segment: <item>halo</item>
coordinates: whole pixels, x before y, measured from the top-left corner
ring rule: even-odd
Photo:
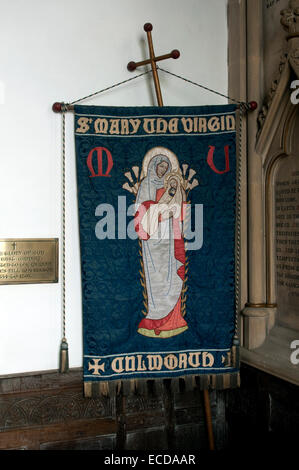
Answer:
[[[164,186],[166,189],[169,180],[172,178],[179,179],[180,184],[183,186],[183,179],[180,172],[178,171],[172,171],[166,175],[164,179]]]
[[[152,158],[156,156],[161,154],[167,157],[168,157],[169,160],[171,164],[171,171],[178,172],[182,173],[181,172],[177,156],[171,151],[168,149],[164,147],[154,147],[147,152],[144,157],[142,165],[142,173],[141,177],[143,178],[146,177],[149,164]]]

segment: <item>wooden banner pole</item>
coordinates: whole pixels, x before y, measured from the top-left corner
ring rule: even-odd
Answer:
[[[149,49],[151,65],[153,76],[155,87],[158,104],[158,106],[162,107],[163,105],[162,95],[161,91],[159,78],[157,70],[154,51],[153,46],[152,35],[151,37],[152,26],[149,22],[144,25],[144,30],[146,31],[147,35]]]
[[[204,404],[206,420],[208,438],[209,446],[209,450],[215,450],[214,437],[213,433],[212,420],[209,391],[206,388],[203,392]]]
[[[166,54],[162,56],[155,57],[152,38],[151,32],[153,28],[152,23],[146,23],[144,26],[144,30],[147,34],[148,43],[149,49],[150,59],[142,61],[137,63],[132,61],[128,63],[127,67],[129,71],[133,71],[138,67],[150,63],[152,70],[158,106],[163,107],[163,102],[160,84],[156,65],[156,61],[171,58],[177,59],[180,55],[180,52],[177,50],[173,50],[170,54]],[[203,391],[205,413],[206,419],[209,447],[210,451],[215,449],[212,423],[210,400],[208,389]]]
[[[144,26],[144,30],[147,34],[148,43],[150,59],[138,62],[131,61],[127,65],[128,70],[132,71],[139,67],[147,64],[151,64],[152,71],[156,94],[158,106],[163,106],[163,102],[162,97],[160,85],[159,78],[157,70],[156,62],[159,61],[171,58],[176,59],[180,57],[180,52],[175,49],[171,53],[156,57],[154,53],[153,43],[152,38],[151,32],[153,28],[152,23],[145,23]]]

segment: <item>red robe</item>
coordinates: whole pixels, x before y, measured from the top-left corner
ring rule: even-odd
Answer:
[[[181,313],[181,294],[175,306],[164,318],[155,320],[146,318],[142,319],[139,324],[138,329],[153,331],[156,337],[158,337],[162,331],[167,333],[166,337],[174,335],[181,331],[180,328],[187,329],[187,324]],[[181,233],[180,220],[183,220],[183,207],[180,218],[172,218],[174,238],[174,255],[176,259],[182,263],[182,264],[177,271],[178,276],[184,281],[185,275],[185,252],[184,241]],[[141,221],[144,215],[150,206],[157,203],[165,192],[164,188],[156,190],[156,201],[145,201],[140,205],[138,210],[135,215],[135,229],[139,237],[143,240],[147,240],[150,238],[149,234],[145,232],[141,224]],[[161,221],[161,214],[159,217],[159,221]]]

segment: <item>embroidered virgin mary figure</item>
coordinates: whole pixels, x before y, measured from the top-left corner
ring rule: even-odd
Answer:
[[[168,149],[161,147],[156,147],[147,152],[143,160],[141,180],[136,197],[135,229],[141,241],[143,265],[147,296],[147,314],[138,325],[138,333],[153,338],[168,338],[183,333],[188,327],[181,311],[182,303],[181,298],[185,275],[185,250],[183,234],[183,224],[186,195],[178,160],[175,154]]]

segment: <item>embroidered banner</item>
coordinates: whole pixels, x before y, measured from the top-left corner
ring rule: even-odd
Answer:
[[[223,388],[237,385],[238,379],[237,351],[233,343],[235,331],[235,211],[236,197],[235,105],[196,107],[111,107],[75,106],[75,130],[82,278],[84,350],[84,387],[86,396],[96,395],[109,383],[113,388],[118,380],[194,376],[198,376],[202,386]]]

